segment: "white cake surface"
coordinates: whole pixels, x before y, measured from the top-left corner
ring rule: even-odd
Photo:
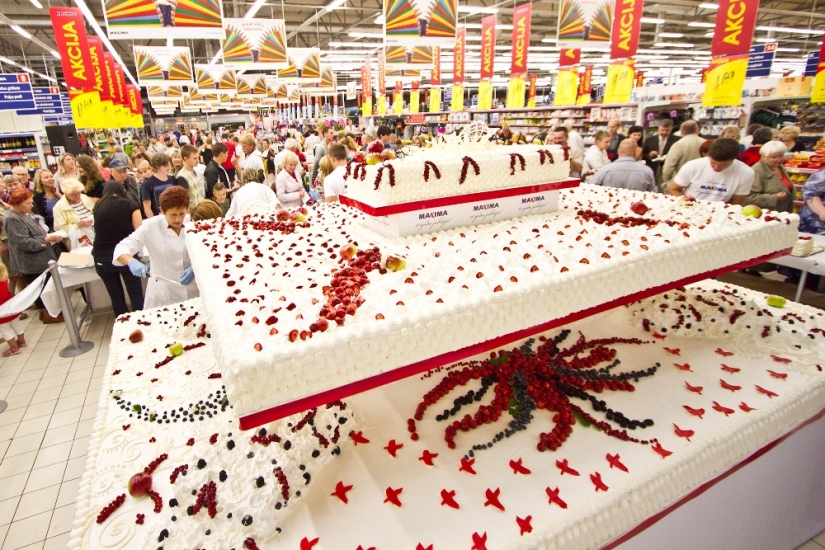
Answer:
[[[811,255],[814,251],[814,243],[813,239],[809,236],[801,236],[794,245],[792,250],[791,255],[798,256],[806,256]]]
[[[742,216],[740,207],[702,201],[685,208],[674,197],[585,185],[560,192],[560,211],[489,224],[397,239],[385,238],[364,227],[362,213],[338,203],[325,203],[309,211],[309,218],[291,233],[273,229],[275,215],[203,222],[187,227],[187,245],[203,300],[203,314],[209,326],[221,326],[213,335],[215,350],[236,414],[243,416],[556,319],[632,294],[792,247],[796,239],[797,215],[772,213],[759,219]],[[359,288],[352,300],[361,304],[338,325],[334,313],[326,331],[311,332],[328,300],[323,291],[346,264],[339,263],[341,250],[353,242],[362,251],[377,249],[381,265],[389,255],[406,258],[406,269],[382,274],[376,270],[356,276]],[[631,212],[630,205],[641,199],[650,209],[643,219]],[[598,224],[592,212],[605,213]]]
[[[471,146],[464,145],[460,148],[438,147],[418,151],[403,157],[373,165],[367,165],[357,170],[351,163],[347,180],[347,196],[375,207],[515,187],[565,180],[569,174],[569,161],[563,148],[557,145],[537,146],[532,145],[502,146],[478,143]],[[465,169],[465,158],[471,159],[477,164],[478,172],[468,163]],[[391,183],[390,168],[392,167],[393,177]],[[462,170],[466,176],[462,181]],[[434,166],[424,166],[430,162]]]
[[[460,402],[458,413],[443,422],[436,419],[470,391],[480,392],[482,381],[472,377],[429,403],[411,435],[410,422],[429,394],[446,380],[485,367],[489,354],[362,394],[347,400],[359,417],[342,424],[347,446],[340,455],[308,460],[312,489],[278,513],[271,506],[280,491],[270,472],[264,472],[266,484],[259,489],[254,483],[264,454],[293,469],[300,482],[304,455],[274,443],[265,448],[248,442],[253,432],[239,432],[232,407],[201,421],[160,425],[128,417],[109,392],[118,390],[143,402],[160,393],[170,399],[218,392],[220,381],[205,378],[215,370],[213,339],[198,339],[178,325],[193,311],[203,311],[199,299],[185,303],[186,312],[152,310],[116,325],[87,466],[78,491],[77,514],[69,549],[191,548],[240,550],[251,535],[260,549],[451,548],[598,549],[820,413],[825,407],[825,339],[823,311],[792,303],[774,311],[775,330],[765,338],[757,326],[733,339],[655,333],[639,328],[638,305],[615,309],[504,349],[506,361],[497,352],[497,382],[480,401]],[[549,370],[560,377],[549,380],[555,390],[619,378],[634,387],[585,391],[628,419],[652,420],[652,425],[627,430],[630,436],[648,443],[624,441],[576,420],[568,437],[554,450],[539,451],[536,444],[557,425],[558,408],[574,405],[599,422],[620,430],[616,417],[569,393],[551,410],[526,408],[532,417],[508,437],[496,438],[513,419],[505,410],[497,421],[456,433],[454,450],[445,442],[445,427],[490,405],[495,394]],[[759,308],[768,308],[765,295],[712,281],[705,281],[651,300],[678,307],[680,294],[736,297]],[[153,513],[151,499],[128,497],[126,482],[162,452],[170,453],[153,476],[164,506],[160,514]],[[196,500],[190,492],[211,480],[217,485],[217,520],[209,520],[205,510],[190,518],[185,509]],[[185,353],[158,370],[152,349],[172,339],[187,343],[204,340],[205,346]],[[125,503],[99,526],[94,519],[106,505],[125,492]],[[141,317],[152,321],[139,345],[125,340]],[[169,473],[182,462],[190,464],[188,475],[169,485]],[[706,327],[727,319],[728,311],[701,320]],[[227,450],[229,431],[240,448]],[[553,340],[561,353],[544,354]],[[239,519],[252,514],[253,524],[244,527]],[[157,542],[162,529],[168,529],[170,538]],[[583,365],[595,351],[600,362]],[[215,446],[207,441],[212,432],[220,435]],[[220,469],[229,473],[226,483],[219,480]],[[145,514],[143,525],[134,524],[138,513]],[[208,464],[200,471],[195,465],[200,458]],[[169,499],[178,498],[180,505],[170,509]],[[315,426],[326,434],[325,426],[316,419]],[[518,407],[529,402],[519,393]],[[150,384],[150,372],[161,379]]]

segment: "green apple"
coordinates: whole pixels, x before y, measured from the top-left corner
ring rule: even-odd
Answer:
[[[786,303],[786,299],[784,297],[776,295],[769,295],[767,298],[767,304],[773,307],[780,308],[784,307]]]
[[[751,204],[744,207],[743,206],[742,213],[744,216],[757,218],[761,217],[762,213],[762,209],[755,205]]]
[[[170,346],[169,351],[172,356],[180,356],[183,352],[183,346],[181,343],[177,342]]]

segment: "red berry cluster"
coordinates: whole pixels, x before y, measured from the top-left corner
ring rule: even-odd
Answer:
[[[189,317],[184,321],[183,326],[187,326],[198,316],[197,312]]]
[[[207,344],[204,342],[194,342],[196,343],[189,344],[183,347],[184,352],[185,351],[190,351],[190,350],[199,348],[204,346]]]
[[[312,409],[306,413],[304,417],[291,428],[291,431],[294,433],[301,429],[309,421],[313,419],[316,415],[318,409]]]
[[[260,550],[255,541],[253,537],[248,537],[244,542],[244,547],[248,550]]]
[[[153,511],[158,514],[162,510],[163,504],[163,500],[157,492],[153,490],[151,490],[146,493],[152,500],[154,504]]]
[[[660,223],[663,223],[669,226],[681,229],[689,229],[691,225],[684,222],[678,222],[671,220],[659,220],[637,216],[635,217],[617,217],[593,210],[581,210],[577,211],[577,215],[586,221],[591,221],[609,226],[616,225],[621,225],[625,227],[632,227],[641,226],[654,227]]]
[[[157,363],[155,364],[154,368],[159,369],[159,368],[164,366],[174,360],[174,356],[169,355]]]
[[[570,147],[567,145],[563,145],[562,148],[564,155],[564,160],[566,161],[570,160]]]
[[[460,175],[459,184],[463,184],[466,180],[467,175],[469,167],[472,166],[473,169],[476,176],[480,175],[480,169],[478,164],[470,156],[466,156],[462,158],[462,167]]]
[[[344,324],[346,315],[354,315],[358,308],[364,301],[360,294],[362,288],[369,284],[367,273],[376,270],[383,274],[388,270],[380,265],[381,257],[379,248],[375,247],[366,251],[357,251],[355,255],[347,260],[347,266],[335,273],[330,285],[323,288],[323,292],[327,300],[325,304],[319,311],[319,319],[310,325],[310,332],[324,332],[333,321],[340,325]]]
[[[202,324],[197,334],[198,339],[199,338],[201,338],[205,337],[206,333],[206,325],[204,324]]]
[[[737,309],[733,311],[729,317],[729,320],[730,324],[734,324],[737,319],[742,316],[745,315],[745,312]]]
[[[208,375],[208,379],[218,379],[222,378],[222,374],[220,373],[210,373],[212,374]]]
[[[144,524],[145,516],[144,514],[137,513],[135,523],[139,525],[143,525]]]
[[[168,454],[164,453],[154,460],[144,469],[144,473],[149,474],[149,475],[153,474],[155,470],[158,466],[160,464],[168,458]]]
[[[554,159],[550,151],[545,149],[539,149],[538,152],[539,154],[540,164],[543,165],[545,164],[545,159],[549,159],[549,164],[554,164]]]
[[[197,499],[193,509],[193,516],[197,514],[201,509],[206,505],[210,518],[214,518],[217,512],[216,485],[214,481],[210,481],[203,485],[199,491]]]
[[[290,496],[289,485],[288,480],[283,471],[280,467],[276,466],[273,472],[277,480],[281,487],[281,494],[285,502],[289,500]]]
[[[435,163],[431,161],[425,161],[424,166],[424,178],[425,182],[429,181],[430,172],[431,168],[436,177],[436,179],[441,179],[441,175],[439,170]]]
[[[110,503],[98,514],[96,522],[97,524],[101,524],[125,502],[126,496],[125,494],[122,494],[117,497]]]
[[[175,468],[173,472],[170,476],[170,483],[173,484],[175,483],[178,476],[183,472],[187,470],[188,470],[188,464],[184,464]]]
[[[264,447],[268,447],[271,443],[275,442],[277,443],[281,442],[282,438],[275,433],[267,435],[254,435],[251,439],[251,443],[258,443],[264,446]]]
[[[317,431],[317,427],[313,426],[312,435],[316,437],[319,441],[319,442],[324,448],[328,448],[329,444],[329,440],[327,438]]]
[[[377,191],[381,183],[384,170],[387,169],[389,173],[389,182],[392,188],[395,184],[395,172],[393,164],[386,164],[379,167],[374,184],[374,189]]]
[[[524,158],[521,154],[517,153],[510,153],[510,176],[515,175],[516,163],[516,159],[518,159],[521,171],[524,171],[526,168],[526,163]]]

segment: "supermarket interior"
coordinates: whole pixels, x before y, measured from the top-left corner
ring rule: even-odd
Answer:
[[[590,549],[825,550],[825,11],[817,0],[377,0],[14,0],[0,13],[0,550],[279,549],[301,550]]]

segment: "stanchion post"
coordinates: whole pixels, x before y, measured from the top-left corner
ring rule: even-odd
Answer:
[[[59,300],[64,319],[72,344],[66,347],[59,352],[60,357],[75,357],[84,354],[92,349],[94,346],[93,342],[85,341],[81,341],[76,319],[67,290],[63,287],[59,272],[57,262],[49,261],[49,270],[54,280],[55,287]]]

